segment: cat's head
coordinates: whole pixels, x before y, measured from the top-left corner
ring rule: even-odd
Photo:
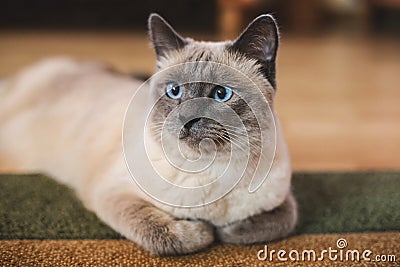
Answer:
[[[243,141],[241,136],[245,134],[249,137],[249,141],[256,147],[261,135],[260,130],[262,123],[268,127],[272,121],[270,108],[276,88],[275,73],[275,64],[279,39],[277,26],[272,16],[268,15],[262,15],[253,20],[235,41],[215,42],[204,42],[182,37],[161,17],[156,14],[152,14],[149,19],[149,27],[151,40],[157,56],[157,67],[160,74],[153,76],[151,83],[152,96],[154,101],[154,111],[151,117],[152,125],[162,125],[171,133],[175,133],[180,141],[196,151],[202,139],[212,139],[218,147],[228,149],[232,142],[240,145]],[[239,126],[227,121],[236,119],[229,115],[228,109],[235,112],[245,129],[246,133],[234,129]],[[226,117],[219,116],[224,113]],[[267,106],[261,103],[266,102]]]

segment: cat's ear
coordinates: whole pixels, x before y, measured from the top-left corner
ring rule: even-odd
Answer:
[[[154,13],[149,16],[148,24],[150,35],[151,41],[155,50],[157,57],[164,56],[168,52],[173,50],[177,50],[183,48],[188,42],[175,31],[160,15]]]
[[[265,77],[269,80],[273,87],[276,87],[275,78],[275,63],[279,41],[279,35],[277,26],[274,19],[271,15],[261,15],[252,21],[248,26],[234,42],[231,47],[232,50],[241,53],[250,58],[255,59],[262,65],[262,71]]]

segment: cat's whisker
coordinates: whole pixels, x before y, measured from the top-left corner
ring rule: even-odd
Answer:
[[[250,151],[250,149],[249,145],[245,143],[243,143],[235,139],[232,138],[230,139],[232,143],[241,148],[243,148],[241,149],[245,152]],[[249,150],[246,150],[247,147]]]
[[[237,133],[230,132],[228,133],[230,138],[236,139],[241,142],[247,144],[251,146],[252,146],[256,145],[253,143],[260,143],[261,140],[258,138],[257,138],[250,136],[242,136],[235,134]]]
[[[260,142],[261,140],[261,138],[259,136],[255,137],[256,136],[249,135],[246,133],[247,134],[243,134],[233,131],[227,131],[228,134],[234,136],[234,137],[238,137],[243,139],[244,137],[244,140],[249,140],[249,142],[255,141]]]
[[[167,126],[164,124],[160,124],[162,125],[150,125],[145,128],[151,130],[158,129],[162,129]]]
[[[245,129],[244,128],[244,131],[242,127],[238,127],[230,125],[221,125],[221,127],[220,125],[221,129],[229,129],[237,131],[246,132],[248,131]]]
[[[240,140],[246,141],[248,140],[249,142],[253,141],[257,141],[257,139],[256,139],[252,136],[248,135],[247,133],[245,134],[240,133],[232,131],[226,131],[226,133],[227,133],[229,137],[235,137],[240,138]]]
[[[229,131],[227,132],[230,138],[234,138],[239,140],[243,143],[247,143],[254,148],[258,148],[260,143],[262,142],[260,137],[259,136],[255,137],[250,135],[243,135],[239,133],[231,131]]]
[[[159,128],[156,128],[152,129],[147,129],[148,131],[160,133],[162,132],[162,127],[161,129]]]
[[[223,145],[221,141],[217,139],[215,141],[217,142],[219,146],[222,146]]]
[[[252,150],[260,150],[260,145],[259,139],[254,139],[252,140],[250,137],[249,140],[245,140],[238,138],[234,136],[231,136],[231,140],[233,140],[238,143],[243,144],[241,145],[247,146]],[[257,142],[256,144],[251,141],[258,141]]]
[[[234,145],[243,151],[246,152],[245,148],[242,147],[240,143],[239,143],[234,140],[227,138],[227,137],[220,134],[217,134],[218,138],[219,137],[227,142],[232,143],[230,144]]]
[[[245,131],[241,131],[236,129],[230,129],[222,128],[221,131],[223,131],[227,133],[229,133],[233,132],[237,134],[238,135],[242,136],[246,136],[248,135],[247,131],[243,132]]]
[[[239,146],[244,150],[243,147],[247,147],[252,144],[246,140],[245,140],[238,138],[234,138],[234,136],[233,135],[229,136],[224,135],[218,132],[213,132],[213,134],[214,134],[227,142],[232,142],[233,140],[234,145]]]
[[[217,134],[215,135],[226,141],[232,143],[230,144],[234,145],[240,149],[245,152],[247,152],[240,144],[244,145],[247,147],[248,144],[246,143],[241,143],[234,139],[232,141],[232,138],[230,139],[227,138],[218,133],[214,133]],[[249,157],[249,161],[254,165],[257,165],[261,159],[268,159],[261,153],[257,154],[259,155],[260,159],[255,158],[253,157]],[[250,143],[250,148],[249,152],[251,153],[251,148],[258,150],[260,149],[260,148],[251,144]]]
[[[147,128],[162,127],[166,124],[162,123],[157,124],[153,123],[151,124],[150,124],[146,126]]]

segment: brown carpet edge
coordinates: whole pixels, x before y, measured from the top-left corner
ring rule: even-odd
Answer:
[[[323,261],[289,261],[279,261],[275,252],[272,262],[268,259],[261,261],[257,258],[258,251],[264,248],[264,244],[247,246],[242,245],[216,244],[201,252],[189,255],[173,257],[159,257],[152,255],[135,244],[127,240],[0,240],[0,266],[267,266],[286,266],[290,265],[294,266],[400,266],[400,232],[376,232],[374,233],[330,234],[306,234],[294,236],[286,239],[268,244],[268,252],[284,250],[288,253],[294,249],[300,252],[313,249],[319,256],[323,249],[338,249],[337,244],[338,239],[344,238],[348,245],[342,249],[344,255],[349,250],[357,250],[361,252],[368,249],[372,251],[370,257],[373,261],[376,255],[392,255],[396,256],[396,261],[383,263],[374,261],[369,262],[363,261],[358,262],[352,261],[330,261],[326,253]]]

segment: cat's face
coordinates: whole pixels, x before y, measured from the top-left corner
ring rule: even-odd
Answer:
[[[232,143],[239,146],[245,142],[243,136],[247,136],[250,143],[255,147],[259,147],[262,125],[269,126],[272,120],[270,111],[267,105],[271,105],[275,88],[275,61],[278,44],[278,33],[274,20],[268,15],[261,16],[254,20],[235,42],[197,42],[190,39],[185,39],[180,36],[158,15],[152,15],[149,20],[151,37],[157,56],[157,66],[160,72],[152,78],[150,85],[154,106],[151,118],[151,123],[156,134],[161,133],[161,129],[175,137],[188,148],[197,151],[202,140],[211,139],[210,148],[216,146],[221,150],[229,151]]]

